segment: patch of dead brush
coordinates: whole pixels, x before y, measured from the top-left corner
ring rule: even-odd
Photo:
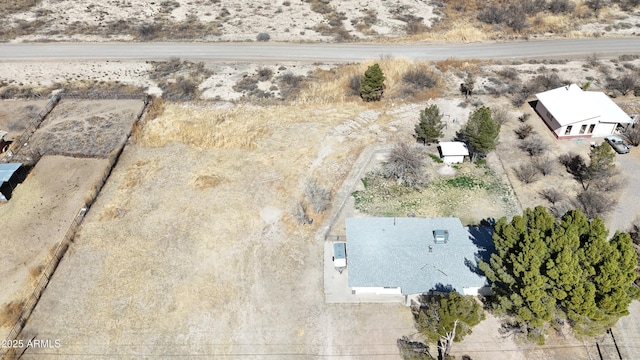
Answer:
[[[193,187],[199,190],[204,190],[214,188],[227,181],[227,179],[222,176],[215,174],[210,174],[206,175],[199,175],[195,177],[192,182]]]
[[[3,305],[0,309],[0,327],[9,327],[14,325],[22,314],[25,301],[12,301]]]
[[[127,169],[125,175],[125,180],[120,187],[122,189],[130,189],[138,185],[148,178],[153,175],[159,171],[159,159],[155,158],[150,159],[142,160],[136,162]]]

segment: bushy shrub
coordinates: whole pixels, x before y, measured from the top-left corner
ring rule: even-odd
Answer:
[[[260,42],[266,42],[270,40],[270,35],[267,33],[266,33],[262,32],[264,33],[260,33],[256,36],[256,40]]]

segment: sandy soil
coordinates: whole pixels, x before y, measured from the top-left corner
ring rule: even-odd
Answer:
[[[8,132],[4,140],[12,140],[23,132],[27,126],[37,115],[46,104],[46,100],[34,101],[6,100],[0,102],[0,130]]]
[[[63,237],[77,213],[83,205],[86,196],[107,165],[107,160],[89,159],[80,159],[57,156],[45,156],[40,160],[24,182],[16,187],[9,202],[0,204],[0,217],[3,229],[2,244],[3,250],[0,255],[0,286],[3,290],[0,294],[0,305],[15,300],[19,300],[31,293],[35,278],[30,275],[31,269],[44,264],[49,260],[49,252]],[[2,338],[6,335],[7,328],[1,328]]]
[[[146,32],[140,29],[142,25],[155,24],[159,38],[202,41],[255,41],[258,33],[269,33],[271,41],[289,41],[322,42],[345,40],[345,35],[324,32],[320,29],[338,25],[350,40],[371,40],[403,37],[407,35],[407,22],[419,17],[418,25],[427,29],[443,17],[444,8],[433,2],[409,0],[386,1],[382,0],[358,1],[327,1],[328,5],[322,7],[323,1],[269,1],[249,2],[238,0],[180,0],[151,2],[139,0],[120,1],[116,0],[105,1],[87,0],[80,3],[70,0],[44,0],[32,7],[3,17],[0,23],[11,35],[11,41],[128,41],[145,39]],[[615,7],[603,9],[597,19],[584,5],[577,16],[589,18],[581,25],[575,25],[577,19],[547,13],[539,19],[530,19],[538,29],[534,37],[539,38],[562,36],[613,36],[638,34],[637,25],[640,15],[634,11],[624,12]],[[428,38],[450,41],[475,41],[488,38],[479,28],[473,28],[469,20],[462,23],[453,18],[452,28],[442,34],[426,34]],[[502,38],[501,31],[493,29],[493,37]],[[341,14],[337,21],[332,13]]]
[[[258,33],[268,33],[273,41],[333,41],[333,37],[316,32],[313,27],[328,21],[323,14],[312,11],[310,1],[270,1],[248,2],[240,0],[208,1],[190,1],[186,0],[149,2],[140,0],[120,1],[107,1],[89,0],[80,4],[71,0],[46,0],[26,11],[11,15],[3,21],[4,26],[13,27],[22,22],[32,23],[43,22],[31,34],[20,36],[14,41],[31,41],[45,39],[60,41],[76,40],[83,41],[135,40],[138,36],[137,27],[160,20],[167,26],[179,24],[194,16],[203,24],[218,23],[217,34],[211,33],[202,38],[198,37],[196,41],[255,41]],[[344,14],[343,24],[352,37],[364,39],[374,38],[381,35],[394,37],[404,35],[404,22],[396,19],[399,15],[410,14],[422,17],[424,26],[429,26],[437,16],[433,12],[433,6],[421,1],[401,0],[392,3],[382,0],[372,0],[367,2],[349,1],[341,2],[331,1],[330,5]],[[377,14],[373,26],[360,30],[352,25],[361,22],[367,10],[373,10]],[[132,27],[133,31],[110,31],[104,28],[124,20]],[[85,29],[85,33],[80,33],[72,29]]]
[[[336,126],[349,122],[365,109],[362,105],[327,108],[310,114],[303,123],[294,113],[280,113],[277,107],[264,112],[279,122],[256,115],[256,109],[246,108],[248,125],[225,121],[210,129],[222,138],[245,126],[262,135],[233,141],[205,141],[200,136],[186,137],[179,134],[190,134],[188,123],[201,123],[213,118],[212,109],[204,106],[186,105],[187,116],[174,116],[181,105],[172,105],[159,120],[148,123],[138,145],[127,147],[103,192],[90,211],[72,251],[64,260],[25,330],[25,336],[60,339],[63,345],[57,352],[70,359],[73,354],[150,354],[225,354],[260,359],[270,354],[294,354],[301,357],[358,354],[382,354],[382,358],[397,358],[395,339],[414,330],[411,313],[404,307],[372,304],[349,306],[324,304],[322,286],[322,244],[313,240],[315,227],[295,224],[287,210],[301,195],[303,182],[312,175],[331,187],[350,169],[338,170],[350,157],[346,155],[373,139],[368,131],[342,143],[332,134]],[[28,349],[29,353],[51,349]],[[323,216],[313,215],[319,223]]]
[[[44,156],[35,166],[24,181],[16,187],[9,202],[0,204],[0,217],[6,237],[1,237],[3,249],[0,259],[0,280],[3,291],[0,297],[0,304],[5,304],[13,300],[19,300],[29,295],[40,275],[36,268],[47,263],[51,256],[50,251],[63,238],[77,213],[83,207],[89,195],[105,172],[108,162],[105,158],[117,143],[121,143],[135,120],[135,116],[142,107],[142,102],[133,100],[116,101],[112,100],[84,101],[63,100],[50,114],[29,142],[32,148],[38,148]],[[43,102],[5,101],[0,104],[3,124],[15,133],[24,128],[23,122],[31,119],[31,115],[40,111],[38,106]],[[96,135],[82,126],[91,119],[100,119],[101,132]],[[54,154],[69,153],[72,148],[73,153],[81,158],[54,156]],[[54,131],[55,126],[61,127],[58,132]],[[100,155],[103,159],[89,158]],[[98,150],[103,150],[104,154],[97,154]],[[63,123],[70,126],[59,126]]]

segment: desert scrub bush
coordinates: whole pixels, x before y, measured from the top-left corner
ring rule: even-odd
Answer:
[[[158,38],[161,30],[161,26],[153,23],[142,23],[137,28],[137,34],[139,39],[145,41],[152,40]]]
[[[580,209],[587,218],[592,219],[596,217],[602,217],[615,208],[617,201],[608,194],[592,190],[585,190],[576,195],[576,204],[578,209]]]
[[[33,98],[37,93],[32,87],[28,86],[7,85],[5,86],[0,86],[0,99],[6,100],[7,99],[26,99]]]
[[[163,92],[163,98],[174,100],[191,100],[196,98],[201,94],[198,85],[205,79],[215,73],[206,67],[203,62],[194,63],[187,61],[182,61],[178,58],[174,57],[167,61],[161,62],[150,61],[149,63],[153,66],[153,70],[150,74],[151,79],[156,81]]]
[[[348,78],[347,82],[348,94],[350,96],[359,96],[360,94],[360,90],[362,79],[362,75],[358,74],[353,74]]]
[[[305,187],[305,194],[311,206],[316,214],[319,214],[326,210],[330,204],[330,194],[329,190],[322,186],[314,179],[309,181],[308,181]]]
[[[259,33],[256,37],[256,40],[260,42],[266,42],[270,40],[270,35],[267,33],[261,32],[263,33]]]
[[[527,184],[533,183],[537,180],[538,172],[536,168],[531,164],[521,164],[518,166],[513,168],[515,174],[518,179],[524,183]]]
[[[551,0],[547,5],[548,8],[551,13],[555,14],[570,13],[574,11],[576,7],[576,5],[573,1],[567,0]]]
[[[277,81],[282,99],[295,99],[299,94],[302,89],[305,77],[301,75],[296,75],[290,72],[286,72],[278,77]]]
[[[497,122],[498,124],[503,125],[509,121],[510,117],[509,111],[504,108],[500,107],[494,107],[490,110],[492,111],[493,120]]]
[[[540,173],[544,176],[546,176],[552,173],[555,168],[555,161],[549,157],[547,156],[543,156],[541,157],[537,157],[533,159],[533,164]]]
[[[4,1],[0,2],[0,14],[6,16],[14,13],[23,12],[27,11],[36,5],[40,0],[12,0],[10,1]]]
[[[555,205],[557,203],[560,201],[564,200],[565,197],[563,193],[555,188],[548,188],[540,191],[539,194],[546,200]]]
[[[498,75],[508,80],[515,81],[519,80],[519,74],[517,70],[513,68],[506,67],[496,72]]]
[[[262,67],[258,69],[257,72],[258,81],[267,81],[271,79],[273,75],[273,70],[269,68]]]
[[[533,129],[532,125],[528,124],[523,124],[514,130],[514,131],[518,138],[522,140],[522,139],[526,139],[528,136],[532,134],[533,130]]]
[[[302,201],[297,201],[290,209],[290,213],[293,218],[297,221],[304,224],[307,222],[306,209],[306,207]]]
[[[522,150],[526,152],[531,156],[538,156],[549,149],[549,145],[540,137],[536,135],[529,137],[522,142],[519,146]]]
[[[232,87],[233,90],[237,92],[250,92],[257,89],[258,80],[256,77],[245,75],[244,77],[235,83]]]
[[[402,81],[405,86],[403,89],[403,94],[408,95],[413,95],[417,92],[421,91],[425,89],[432,89],[438,85],[438,76],[434,73],[426,69],[422,68],[413,68],[404,73],[402,77]]]
[[[630,71],[616,78],[612,78],[607,81],[607,87],[611,90],[615,90],[620,92],[624,97],[630,92],[638,88],[640,83],[638,79],[638,75],[635,73]]]
[[[622,135],[626,139],[628,143],[634,146],[639,146],[640,144],[640,125],[635,124],[630,126],[629,126],[624,130]]]
[[[419,148],[400,142],[395,145],[389,154],[388,158],[383,165],[383,176],[388,179],[395,179],[400,184],[411,186],[419,186],[426,183],[427,177],[424,171],[424,167],[426,159],[423,153]]]

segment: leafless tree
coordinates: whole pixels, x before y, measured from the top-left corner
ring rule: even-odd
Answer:
[[[602,216],[615,208],[617,201],[608,194],[599,191],[589,190],[584,190],[577,195],[576,202],[577,207],[590,219]]]
[[[429,346],[421,342],[410,340],[408,337],[404,336],[397,340],[397,345],[401,355],[405,359],[434,359],[434,357],[430,354],[429,350]]]
[[[306,212],[306,208],[302,201],[298,201],[291,207],[290,212],[294,219],[302,223],[306,223],[307,219]]]
[[[305,187],[305,193],[315,213],[318,214],[326,210],[330,203],[330,193],[327,189],[322,186],[315,180],[310,180]]]
[[[549,146],[541,137],[537,136],[531,136],[526,139],[520,144],[520,148],[525,151],[531,156],[537,156],[541,155],[544,151],[548,150]]]
[[[574,209],[575,207],[576,206],[572,206],[569,202],[565,201],[560,201],[550,206],[549,210],[552,215],[558,219],[559,219],[563,216],[570,210]]]
[[[535,182],[537,179],[538,172],[536,168],[531,164],[522,164],[517,167],[512,168],[519,180],[527,184]]]
[[[543,176],[546,176],[552,173],[555,167],[555,162],[550,157],[546,156],[541,156],[543,157],[538,157],[533,160],[534,165]]]
[[[540,191],[539,194],[553,205],[564,199],[564,194],[555,188],[548,188]]]
[[[572,152],[570,152],[560,155],[559,160],[560,163],[565,166],[565,170],[574,176],[574,178],[582,183],[586,180],[588,168],[582,156],[579,155]]]
[[[522,124],[514,131],[520,140],[521,139],[526,139],[533,131],[533,127],[529,124]]]
[[[636,146],[640,145],[640,126],[634,124],[633,126],[628,126],[623,133],[624,138],[626,139],[628,143],[634,146]]]
[[[383,166],[383,175],[385,178],[396,179],[398,183],[410,186],[418,186],[424,184],[427,179],[423,169],[426,161],[426,159],[421,149],[414,147],[402,142],[396,144],[391,151],[387,160]]]
[[[631,91],[635,90],[638,86],[638,76],[632,72],[628,72],[616,78],[608,80],[608,88],[619,91],[624,97]]]
[[[503,125],[509,121],[510,115],[508,111],[504,108],[500,107],[495,107],[491,109],[492,111],[492,116],[493,120],[497,122],[502,125]]]

